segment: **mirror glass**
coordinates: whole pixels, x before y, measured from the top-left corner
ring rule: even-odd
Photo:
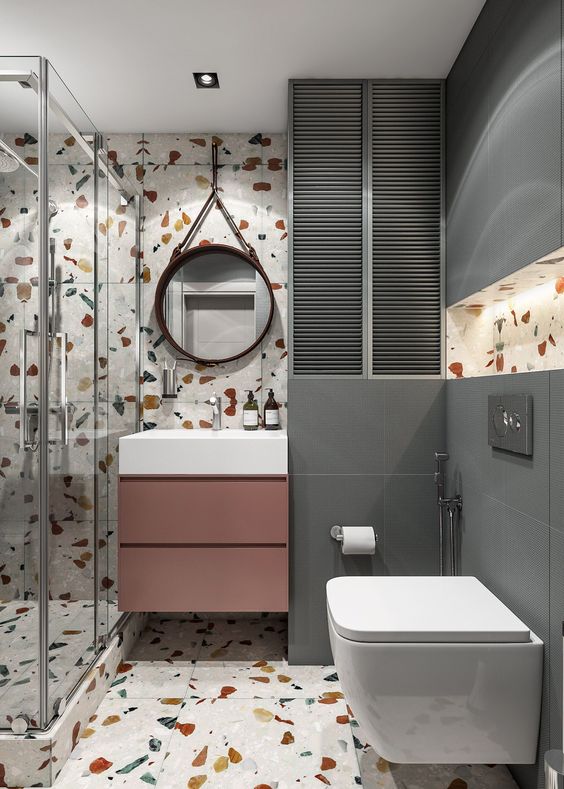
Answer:
[[[245,254],[234,248],[211,245],[192,249],[184,262],[166,283],[162,299],[162,317],[170,336],[176,345],[189,355],[200,360],[224,361],[242,355],[252,348],[267,328],[271,314],[272,294],[267,282]]]

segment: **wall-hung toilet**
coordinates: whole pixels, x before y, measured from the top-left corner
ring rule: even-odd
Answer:
[[[482,584],[474,577],[337,577],[327,583],[327,599],[330,639],[336,668],[348,702],[368,741],[381,756],[394,763],[535,763],[541,702],[543,642]]]

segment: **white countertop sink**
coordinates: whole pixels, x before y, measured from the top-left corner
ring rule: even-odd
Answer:
[[[196,430],[154,429],[119,438],[119,474],[124,475],[252,475],[288,474],[287,430],[269,431],[264,430],[248,431],[240,429],[225,429],[218,431],[203,429]]]

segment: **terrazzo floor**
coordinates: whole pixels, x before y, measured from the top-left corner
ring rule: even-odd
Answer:
[[[22,713],[26,713],[35,725],[38,716],[39,690],[38,661],[39,615],[37,601],[0,601],[0,726],[9,727],[11,719]],[[83,600],[69,601],[49,600],[50,660],[49,664],[50,680],[50,698],[52,703],[68,695],[93,657],[94,603]],[[110,629],[121,616],[116,604],[111,604],[107,611]],[[105,628],[106,624],[100,611],[100,627]]]
[[[269,617],[250,617],[224,620],[198,615],[188,615],[184,618],[152,618],[128,659],[119,666],[117,677],[56,782],[55,789],[79,789],[86,787],[156,786],[160,789],[193,789],[219,787],[223,789],[288,789],[293,786],[380,789],[517,789],[506,767],[454,765],[396,766],[378,757],[366,742],[345,701],[334,667],[288,666],[286,654],[286,620]]]

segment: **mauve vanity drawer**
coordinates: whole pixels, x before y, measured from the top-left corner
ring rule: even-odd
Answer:
[[[201,543],[208,544],[225,543],[286,544],[288,537],[288,477],[133,477],[121,476],[119,486],[119,538],[121,544],[182,544]]]
[[[287,551],[285,547],[254,547],[240,546],[186,547],[134,546],[122,545],[119,554],[119,611],[288,611],[288,576]]]

